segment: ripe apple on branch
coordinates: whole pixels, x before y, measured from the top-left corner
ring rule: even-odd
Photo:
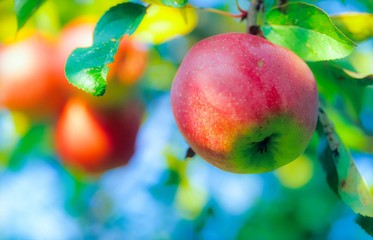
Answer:
[[[248,11],[241,8],[236,1],[239,14],[231,14],[221,10],[204,8],[203,10],[247,21],[246,33],[229,31],[222,31],[197,42],[188,52],[179,67],[170,90],[171,107],[179,130],[190,147],[187,152],[188,157],[198,154],[202,159],[223,170],[235,173],[261,173],[274,170],[292,161],[305,152],[316,128],[319,134],[318,143],[324,151],[313,152],[324,166],[330,186],[345,203],[362,216],[373,217],[373,195],[356,167],[354,161],[338,136],[321,105],[327,104],[338,109],[334,100],[324,99],[323,91],[336,92],[347,102],[347,112],[352,108],[358,129],[362,97],[365,86],[372,84],[372,79],[349,70],[332,61],[344,58],[353,52],[356,44],[339,29],[328,14],[315,5],[299,2],[288,3],[284,0],[269,4],[262,0],[251,0]],[[197,23],[196,7],[189,4],[187,0],[144,0],[139,3],[127,2],[112,6],[88,32],[91,42],[84,48],[75,49],[68,58],[62,43],[61,62],[66,62],[65,68],[59,63],[59,72],[64,72],[69,83],[95,96],[109,95],[106,87],[108,82],[114,86],[113,78],[130,85],[136,82],[144,70],[147,53],[129,43],[124,48],[122,43],[129,39],[141,39],[149,44],[160,44],[178,35],[184,35],[193,30]],[[58,151],[67,165],[93,172],[99,172],[121,165],[116,163],[104,164],[106,159],[120,159],[121,164],[125,164],[129,154],[122,152],[125,147],[124,141],[117,132],[131,132],[122,125],[126,120],[120,113],[103,111],[102,106],[70,99],[58,121],[56,142]],[[71,109],[77,110],[85,122],[72,130],[68,127],[76,124]],[[345,29],[360,30],[358,40],[372,38],[372,33],[349,26]],[[356,15],[349,16],[350,21],[372,19],[368,16]],[[110,104],[121,98],[115,93]],[[80,140],[74,134],[79,131],[83,131]],[[347,20],[346,16],[340,16],[339,23]],[[86,143],[79,148],[75,141]],[[115,130],[107,126],[116,125],[121,122]],[[129,64],[128,59],[137,59],[133,64]],[[68,83],[61,73],[63,85]],[[334,84],[334,90],[325,89]],[[132,145],[135,137],[130,133]],[[138,115],[129,113],[135,120]],[[319,74],[325,70],[325,75]],[[138,129],[138,122],[134,129]],[[105,97],[100,99],[105,102]]]
[[[303,153],[316,127],[318,108],[318,96],[316,84],[313,74],[303,60],[287,49],[275,45],[260,37],[244,33],[226,33],[205,39],[196,44],[185,57],[176,75],[171,91],[171,102],[178,127],[194,151],[204,159],[223,170],[240,173],[259,173],[273,170],[295,159]]]

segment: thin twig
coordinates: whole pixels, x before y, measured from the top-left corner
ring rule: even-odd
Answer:
[[[240,6],[238,0],[235,0],[235,3],[238,10],[242,13],[246,13],[247,15],[247,11],[243,10]]]

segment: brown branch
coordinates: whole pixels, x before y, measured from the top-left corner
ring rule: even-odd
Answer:
[[[235,3],[238,10],[242,13],[246,13],[247,15],[247,11],[246,11],[241,8],[239,3],[238,0],[235,0]]]
[[[247,32],[254,35],[263,36],[260,27],[258,23],[258,18],[260,13],[261,15],[264,11],[264,1],[262,0],[251,0],[250,6],[248,12],[247,21],[248,19],[248,28]]]
[[[324,110],[320,107],[319,110],[318,117],[324,132],[329,145],[329,147],[334,156],[337,157],[339,154],[339,150],[340,142],[338,138],[336,136],[334,126],[332,122],[329,119],[327,115]]]
[[[281,6],[286,4],[287,2],[287,0],[278,0],[278,7],[282,7]]]

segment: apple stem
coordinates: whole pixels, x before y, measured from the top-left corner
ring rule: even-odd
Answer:
[[[264,11],[264,1],[262,0],[251,0],[250,6],[248,11],[248,15],[247,19],[248,23],[248,33],[255,35],[262,36],[263,36],[263,34],[260,28],[259,22],[258,20],[260,16]]]
[[[192,148],[190,146],[187,150],[187,151],[185,155],[185,159],[191,158],[195,156],[196,154]]]
[[[329,147],[335,157],[339,155],[339,150],[340,143],[338,139],[335,134],[335,131],[333,123],[330,121],[327,115],[324,110],[323,110],[320,106],[318,116],[319,122],[320,122],[324,133],[325,133],[327,141],[328,141]]]

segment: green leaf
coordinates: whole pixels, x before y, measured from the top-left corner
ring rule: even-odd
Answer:
[[[42,151],[45,147],[47,136],[47,127],[44,125],[36,125],[31,127],[29,131],[20,139],[15,148],[12,152],[8,164],[8,168],[12,170],[17,170],[21,168],[26,160],[26,156],[28,156],[38,151]]]
[[[65,70],[67,78],[71,84],[95,96],[101,96],[105,93],[106,87],[106,79],[109,69],[106,65],[113,61],[113,57],[117,50],[118,46],[118,42],[105,42],[100,44],[95,44],[91,47],[87,48],[81,48],[75,49],[69,57],[67,61]]]
[[[181,8],[188,4],[188,0],[145,0],[143,1],[152,4],[163,5],[176,8]]]
[[[14,3],[14,9],[16,14],[17,20],[17,29],[20,30],[32,15],[45,1],[46,0],[15,0]]]
[[[321,61],[342,58],[348,55],[353,51],[355,44],[349,39],[337,28],[334,25],[326,13],[322,10],[312,5],[303,3],[289,3],[279,7],[274,8],[267,13],[266,17],[267,23],[261,27],[266,38],[276,44],[286,47],[293,51],[302,58],[307,61]]]
[[[336,26],[340,29],[351,39],[357,42],[361,42],[373,38],[373,14],[369,13],[346,13],[339,15],[331,16],[331,19]]]
[[[321,144],[321,150],[319,156],[319,158],[327,174],[327,180],[332,190],[335,191],[342,201],[350,207],[355,212],[364,216],[373,217],[373,195],[357,168],[347,148],[345,147],[336,133],[332,124],[329,120],[324,111],[320,108],[319,113],[319,126],[322,126],[327,144]]]
[[[360,225],[366,232],[368,234],[372,236],[373,236],[373,218],[371,217],[367,217],[359,215],[358,216],[356,220],[356,223]]]
[[[358,85],[363,86],[368,86],[373,85],[373,74],[363,74],[351,71],[347,69],[343,69],[343,72],[351,78],[355,79],[355,81]]]
[[[343,101],[347,107],[354,116],[355,120],[359,119],[359,115],[362,109],[362,99],[365,88],[365,86],[373,84],[373,75],[362,75],[358,73],[353,72],[343,68],[334,63],[330,62],[316,62],[312,63],[308,63],[317,80],[319,92],[325,97],[327,101],[335,101],[335,95],[339,95],[343,97]]]
[[[106,66],[113,61],[121,39],[126,34],[130,35],[135,31],[142,20],[146,12],[146,8],[140,4],[132,3],[122,3],[111,8],[102,16],[95,27],[93,45],[87,48],[79,48],[74,50],[68,59],[65,68],[66,76],[71,84],[95,96],[102,96],[105,92],[107,83],[106,80],[109,68]]]
[[[164,5],[176,8],[180,8],[185,6],[188,2],[188,0],[162,0],[162,2]]]

